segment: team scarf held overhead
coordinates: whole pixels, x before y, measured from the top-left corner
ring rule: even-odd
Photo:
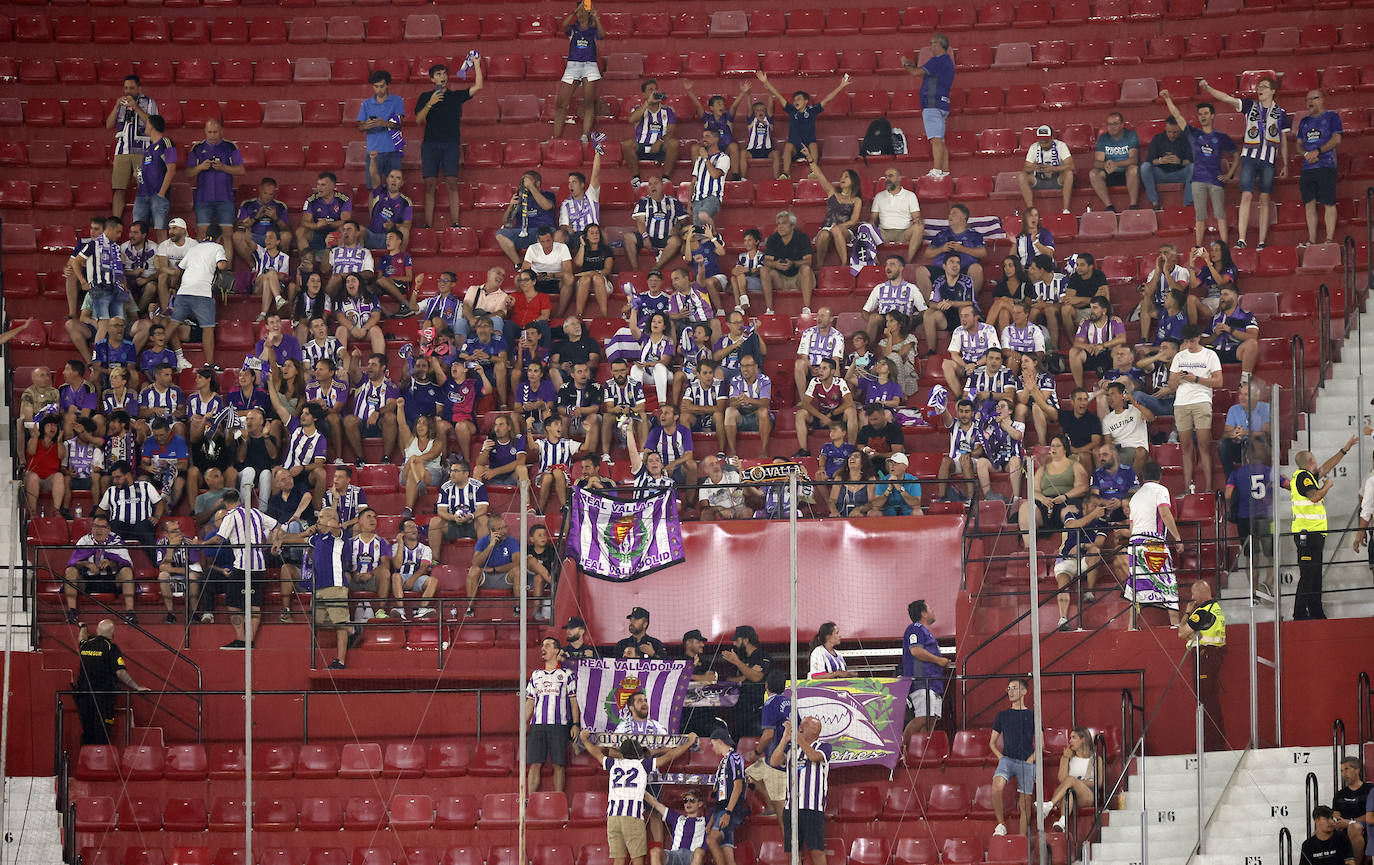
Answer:
[[[614,495],[585,489],[576,489],[571,504],[568,526],[566,552],[587,575],[614,581],[630,581],[683,561],[685,555],[675,490],[639,491],[637,500],[622,500]]]

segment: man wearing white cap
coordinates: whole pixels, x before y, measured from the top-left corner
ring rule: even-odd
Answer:
[[[1036,131],[1037,139],[1028,149],[1023,168],[1018,178],[1024,203],[1027,208],[1033,207],[1032,199],[1033,191],[1043,189],[1061,189],[1063,196],[1063,212],[1068,214],[1074,181],[1074,161],[1065,142],[1053,138],[1051,126],[1041,124]]]
[[[909,463],[907,455],[902,452],[895,452],[887,460],[887,472],[879,475],[881,483],[876,486],[873,505],[881,507],[884,515],[894,516],[921,515],[921,485],[907,470]]]
[[[218,273],[230,269],[227,257],[220,241],[222,230],[220,226],[212,223],[206,227],[204,242],[194,245],[181,259],[179,266],[183,273],[180,286],[173,300],[170,317],[177,326],[171,329],[171,340],[174,349],[180,354],[182,339],[189,336],[192,318],[200,326],[206,365],[218,370],[214,360],[215,354],[214,337],[216,314],[213,291]],[[185,228],[184,219],[176,218],[168,226]]]

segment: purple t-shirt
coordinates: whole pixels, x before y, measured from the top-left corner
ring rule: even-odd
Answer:
[[[170,166],[178,162],[178,150],[170,138],[164,137],[157,142],[146,146],[144,151],[139,178],[138,195],[154,196],[158,194],[167,175]]]
[[[74,388],[66,383],[59,388],[59,405],[64,414],[68,408],[75,407],[78,411],[87,410],[95,411],[99,406],[101,397],[86,383],[84,382]]]
[[[1239,519],[1260,518],[1270,518],[1273,514],[1273,485],[1270,480],[1272,476],[1272,467],[1265,465],[1249,463],[1234,469],[1227,480],[1227,485],[1235,488],[1234,494],[1237,499],[1237,515]]]
[[[865,398],[871,402],[895,399],[901,400],[903,396],[901,385],[895,381],[889,381],[885,383],[879,383],[874,381],[864,383]]]
[[[396,383],[385,377],[375,383],[366,378],[354,391],[353,402],[353,413],[363,425],[375,424],[374,416],[379,415],[385,405],[399,397],[399,389]]]
[[[517,388],[515,402],[520,403],[528,403],[538,401],[546,401],[551,403],[556,401],[557,395],[551,380],[543,378],[537,388],[532,388],[528,381],[522,381]]]
[[[287,358],[295,359],[298,363],[303,362],[303,355],[301,345],[294,335],[283,333],[280,341],[274,348],[274,352],[278,365],[283,364]],[[266,345],[265,339],[257,341],[253,356],[260,357]]]
[[[389,221],[395,224],[410,222],[413,217],[412,203],[408,197],[401,192],[391,196],[383,185],[373,190],[370,208],[371,218],[369,226],[370,231],[380,234],[387,230],[384,223]]]
[[[1200,128],[1189,126],[1187,132],[1192,145],[1194,167],[1193,182],[1217,186],[1221,185],[1221,158],[1224,153],[1237,151],[1235,143],[1226,133],[1215,130],[1206,134]]]
[[[308,213],[317,221],[332,221],[339,220],[344,212],[352,212],[351,199],[346,195],[340,192],[336,192],[332,199],[325,199],[317,193],[310,196],[306,201],[302,209],[303,213]]]
[[[262,245],[266,230],[277,226],[277,220],[287,217],[289,210],[285,204],[275,199],[265,204],[256,197],[241,204],[237,212],[236,222],[251,221],[249,231],[258,245]],[[264,210],[271,207],[270,211]]]
[[[245,412],[254,408],[258,408],[266,413],[270,412],[270,401],[266,392],[259,388],[253,388],[249,394],[245,395],[241,389],[237,388],[224,396],[226,404],[238,412]]]
[[[1299,122],[1297,134],[1298,142],[1304,152],[1317,151],[1329,141],[1333,135],[1343,131],[1340,116],[1336,112],[1328,110],[1317,116],[1305,115]],[[1335,149],[1319,154],[1316,161],[1311,164],[1304,159],[1301,170],[1306,171],[1319,168],[1335,168],[1337,164]]]
[[[1125,465],[1119,465],[1115,471],[1110,472],[1103,468],[1096,468],[1092,474],[1091,485],[1105,498],[1126,499],[1130,494],[1131,490],[1139,485],[1139,481],[1133,467]]]
[[[718,133],[719,139],[719,146],[722,151],[733,142],[732,127],[734,119],[730,112],[725,112],[718,118],[708,110],[702,119],[702,126],[704,130],[712,130]]]
[[[575,24],[564,30],[569,36],[569,49],[567,58],[568,62],[595,62],[597,58],[597,40],[599,36],[598,28],[594,26],[579,29]]]
[[[234,200],[234,189],[233,176],[218,168],[208,168],[197,175],[194,196],[195,203],[208,202],[227,202],[232,204]],[[202,140],[193,145],[188,155],[187,166],[192,167],[204,163],[211,163],[213,159],[218,158],[221,165],[238,166],[244,162],[238,149],[232,142],[225,140],[213,144]]]

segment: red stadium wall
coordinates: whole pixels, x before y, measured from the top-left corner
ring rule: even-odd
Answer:
[[[611,643],[625,635],[625,614],[637,605],[652,612],[650,633],[668,644],[678,643],[684,632],[698,627],[710,641],[729,640],[735,626],[752,625],[766,644],[789,640],[789,535],[786,522],[735,521],[683,524],[686,561],[638,580],[622,584],[582,576],[566,562],[555,617],[560,623],[572,615],[584,618],[596,643]],[[846,640],[893,640],[909,625],[906,603],[922,597],[943,614],[934,627],[938,638],[954,637],[954,608],[961,589],[960,569],[963,516],[935,516],[809,521],[798,522],[798,620],[805,639],[824,621],[837,621]]]

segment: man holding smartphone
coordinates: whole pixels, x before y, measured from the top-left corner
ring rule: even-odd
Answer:
[[[481,58],[471,57],[474,83],[466,89],[449,89],[449,70],[446,65],[438,64],[429,67],[429,78],[434,88],[417,96],[415,108],[416,122],[425,125],[421,147],[422,175],[424,179],[424,207],[425,227],[432,228],[438,182],[441,176],[447,188],[451,227],[460,227],[459,175],[461,156],[461,124],[463,105],[484,87]]]
[[[243,174],[245,170],[241,154],[234,143],[223,138],[222,122],[217,118],[209,118],[205,124],[205,138],[192,146],[187,162],[187,176],[195,179],[194,208],[198,236],[204,239],[209,224],[217,224],[222,228],[221,242],[230,261],[234,253],[232,243],[235,218],[234,178]]]

